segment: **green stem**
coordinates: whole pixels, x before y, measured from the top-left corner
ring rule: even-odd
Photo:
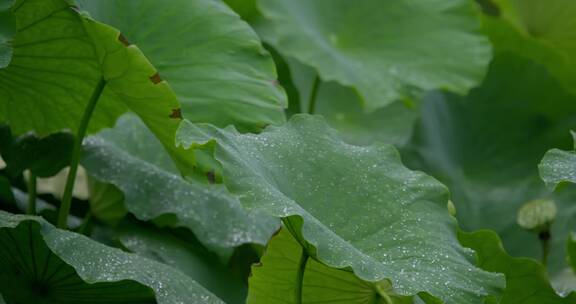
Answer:
[[[308,114],[314,114],[318,91],[321,81],[318,75],[315,79],[314,81],[311,93],[309,98],[308,107]]]
[[[542,263],[546,268],[547,266],[548,258],[550,250],[549,242],[547,241],[543,241],[545,242],[542,242],[543,252],[542,259]]]
[[[379,294],[384,300],[386,304],[392,304],[394,303],[390,296],[384,293],[385,294]]]
[[[27,186],[28,195],[27,214],[31,215],[35,215],[36,213],[36,208],[37,186],[37,178],[35,174],[31,172],[30,173],[30,174]]]
[[[381,283],[374,284],[375,290],[375,291],[378,296],[374,297],[374,299],[373,303],[382,303],[381,299],[383,299],[385,303],[386,304],[393,304],[394,302],[391,296],[387,293],[389,293],[393,292],[392,284],[388,281],[384,281]]]
[[[541,260],[544,267],[547,267],[548,258],[550,251],[550,240],[551,236],[549,230],[542,232],[539,234],[539,238],[541,243],[542,251],[542,258]]]
[[[304,274],[307,263],[309,256],[305,248],[302,248],[302,253],[300,258],[298,271],[297,273],[295,291],[295,304],[302,304],[303,300],[302,295]]]
[[[71,207],[72,197],[77,171],[80,159],[81,149],[83,140],[86,133],[89,122],[96,105],[105,87],[106,83],[105,79],[100,79],[92,94],[86,107],[76,135],[71,158],[70,166],[62,201],[59,212],[57,226],[62,229],[67,228],[67,220]]]

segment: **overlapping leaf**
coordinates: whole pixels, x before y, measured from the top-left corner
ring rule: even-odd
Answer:
[[[397,147],[405,145],[409,141],[418,114],[417,110],[409,106],[410,102],[397,101],[387,106],[369,113],[362,108],[358,95],[352,89],[344,87],[334,82],[320,82],[316,96],[314,114],[322,115],[333,128],[337,129],[346,142],[359,145],[367,145],[377,142],[392,144]],[[309,99],[316,74],[313,69],[307,67],[292,59],[287,59],[294,85],[298,88],[301,105],[297,112],[307,112]]]
[[[159,261],[179,270],[193,279],[214,294],[227,303],[241,303],[245,301],[246,293],[246,288],[245,284],[240,277],[232,273],[226,268],[215,254],[209,252],[197,242],[192,242],[185,240],[179,238],[166,231],[161,231],[132,224],[133,225],[123,224],[117,231],[117,236],[124,247],[133,252],[150,259]]]
[[[82,112],[101,74],[98,65],[98,59],[91,40],[83,26],[82,18],[72,10],[67,2],[55,0],[45,1],[24,0],[16,2],[12,9],[18,21],[18,33],[13,41],[14,55],[11,63],[6,69],[0,69],[0,97],[1,102],[0,120],[8,122],[17,135],[33,129],[42,135],[67,128],[77,129]],[[113,122],[112,114],[123,111],[123,107],[105,102],[101,102],[102,111],[95,112],[92,128],[94,130]]]
[[[232,128],[220,129],[207,125],[196,125],[184,121],[177,136],[180,144],[186,147],[208,145],[215,145],[215,157],[222,164],[225,184],[236,195],[247,209],[288,219],[293,231],[312,246],[308,249],[323,263],[336,268],[351,268],[359,278],[369,281],[391,280],[400,294],[427,292],[447,303],[479,303],[483,297],[496,292],[501,285],[501,277],[476,269],[470,259],[470,253],[459,246],[455,234],[456,224],[446,209],[449,191],[441,184],[424,174],[408,170],[401,163],[397,152],[393,147],[380,144],[368,147],[351,146],[341,141],[335,131],[329,128],[323,120],[315,116],[296,115],[282,128],[271,127],[260,135],[240,134]]]
[[[566,151],[558,149],[552,149],[547,152],[539,165],[540,176],[548,187],[552,189],[556,189],[556,193],[567,192],[566,188],[571,189],[575,188],[569,186],[563,187],[559,187],[560,184],[565,183],[573,184],[576,183],[574,161],[575,163],[574,151]],[[566,228],[568,231],[567,239],[565,243],[566,248],[565,251],[567,262],[571,268],[567,267],[557,274],[553,281],[557,290],[564,291],[571,291],[576,290],[576,243],[574,239],[573,223],[568,221]],[[572,205],[568,208],[562,211],[567,213],[572,217],[576,212],[576,206]],[[573,138],[576,134],[572,132]]]
[[[363,0],[359,1],[335,0],[314,1],[300,0],[285,1],[279,0],[260,0],[257,5],[267,21],[259,27],[264,39],[284,55],[296,58],[303,63],[317,69],[321,78],[326,81],[335,81],[356,90],[367,108],[373,110],[411,95],[413,90],[444,88],[463,94],[482,78],[491,56],[489,41],[478,33],[479,27],[474,4],[464,0],[434,1],[393,1]]]
[[[249,281],[249,292],[247,304],[266,304],[303,303],[334,303],[338,302],[355,303],[392,304],[413,303],[410,298],[395,295],[388,282],[371,283],[360,280],[353,273],[343,270],[335,269],[324,265],[310,258],[304,266],[302,281],[297,282],[303,248],[286,229],[282,229],[270,242],[260,263],[252,267],[252,275]],[[297,284],[302,284],[301,288],[302,292],[301,296],[296,294]]]
[[[115,29],[82,16],[66,0],[17,0],[12,8],[18,24],[17,34],[13,41],[14,54],[9,66],[0,70],[0,121],[7,122],[16,135],[29,131],[34,131],[41,136],[64,129],[77,130],[85,107],[101,79],[105,80],[106,84],[87,131],[94,132],[104,127],[113,125],[116,119],[127,107],[138,114],[175,157],[180,160],[173,146],[174,133],[179,122],[179,105],[173,92],[165,82],[156,81],[156,71],[136,46],[128,44],[121,34]]]
[[[518,303],[527,304],[567,304],[576,302],[576,292],[570,294],[563,298],[557,294],[548,281],[548,277],[545,268],[540,264],[532,259],[524,258],[514,258],[508,255],[503,248],[498,235],[493,232],[484,230],[471,233],[462,232],[458,235],[463,245],[473,249],[477,252],[480,266],[484,269],[488,271],[500,272],[506,274],[506,288],[500,301],[494,303],[507,304],[514,304]]]
[[[564,88],[573,94],[576,93],[576,73],[574,72],[576,65],[576,24],[573,17],[576,13],[576,3],[569,0],[553,0],[544,2],[536,0],[495,0],[494,4],[496,9],[496,16],[484,18],[484,27],[491,39],[497,52],[512,52],[529,58],[545,66],[553,76],[557,78],[564,86]]]
[[[96,19],[121,29],[128,40],[139,46],[158,69],[162,78],[167,80],[174,89],[182,106],[184,117],[193,121],[208,122],[221,126],[234,124],[243,130],[257,130],[269,124],[278,124],[284,121],[283,109],[286,103],[284,91],[276,84],[276,74],[273,61],[261,45],[259,39],[249,26],[220,1],[206,0],[174,0],[169,2],[152,0],[101,0],[99,1],[80,1],[81,7],[89,12]]]
[[[565,151],[558,149],[552,149],[545,154],[539,166],[540,175],[549,188],[555,188],[560,182],[567,182],[576,183],[576,153],[573,151]],[[572,137],[576,137],[576,133],[572,133]]]
[[[71,155],[74,138],[71,134],[62,132],[52,134],[43,138],[39,138],[32,134],[27,134],[14,138],[11,133],[10,128],[6,126],[0,126],[0,153],[7,166],[6,169],[9,175],[16,176],[27,170],[39,177],[49,177],[55,175],[69,164]]]
[[[461,225],[467,230],[490,228],[499,233],[508,251],[515,256],[528,256],[541,259],[541,245],[537,236],[522,229],[516,224],[517,210],[526,202],[540,198],[551,198],[557,203],[559,213],[551,228],[552,246],[549,268],[553,274],[565,267],[564,244],[569,228],[576,225],[576,209],[573,204],[576,194],[573,187],[568,187],[552,195],[539,179],[537,166],[544,152],[551,147],[571,147],[571,142],[568,131],[576,122],[576,118],[571,113],[576,112],[576,98],[567,93],[557,81],[550,77],[545,68],[531,61],[509,54],[496,57],[483,84],[465,97],[442,93],[430,94],[423,103],[421,113],[422,119],[412,141],[412,153],[403,153],[410,167],[421,169],[437,177],[449,186]]]
[[[120,119],[114,129],[102,131],[98,136],[91,137],[86,141],[82,163],[89,173],[97,179],[113,184],[124,193],[124,204],[128,210],[141,220],[151,220],[168,214],[175,219],[169,222],[170,225],[190,228],[202,243],[212,248],[223,248],[232,247],[245,243],[265,244],[278,226],[278,221],[262,214],[247,213],[236,198],[232,197],[222,185],[213,185],[192,180],[188,181],[182,179],[171,160],[154,137],[135,116],[131,115]]]
[[[224,303],[189,277],[178,271],[162,264],[100,244],[84,236],[56,228],[40,218],[27,216],[13,215],[0,211],[0,239],[2,243],[0,250],[1,260],[0,290],[7,303],[201,303]]]

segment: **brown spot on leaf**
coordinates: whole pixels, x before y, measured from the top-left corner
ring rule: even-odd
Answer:
[[[277,79],[273,79],[272,82],[273,85],[275,86],[279,85],[279,81]]]
[[[125,46],[130,46],[131,44],[124,35],[120,33],[118,37],[118,40]]]
[[[181,109],[179,108],[175,109],[173,109],[171,114],[168,116],[171,118],[177,119],[181,119],[182,117]]]
[[[216,182],[216,178],[215,173],[212,169],[211,171],[206,172],[206,174],[208,181],[211,184],[215,184]]]
[[[155,84],[161,83],[162,79],[157,71],[155,74],[150,77],[150,80]]]

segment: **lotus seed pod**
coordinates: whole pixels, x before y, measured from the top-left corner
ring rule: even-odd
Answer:
[[[525,203],[519,210],[517,220],[518,225],[525,229],[537,232],[537,233],[547,231],[550,225],[555,219],[557,212],[556,206],[553,200],[545,199],[537,199]]]

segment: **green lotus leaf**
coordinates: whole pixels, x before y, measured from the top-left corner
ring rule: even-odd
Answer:
[[[117,30],[88,18],[80,14],[66,2],[61,0],[42,1],[34,0],[21,0],[17,5],[22,27],[15,41],[15,56],[23,60],[13,60],[10,66],[0,71],[6,75],[3,80],[12,84],[27,84],[27,89],[20,90],[18,86],[7,87],[5,92],[11,98],[18,99],[18,107],[12,101],[6,112],[7,119],[15,134],[31,128],[41,135],[65,128],[75,129],[88,97],[95,92],[96,83],[105,80],[104,89],[92,118],[88,131],[92,132],[113,123],[126,106],[138,115],[161,141],[181,168],[194,166],[195,160],[190,157],[182,158],[174,147],[174,133],[181,117],[181,111],[176,96],[166,82],[158,78],[158,73],[137,47],[131,44]],[[59,111],[39,111],[39,108],[58,109]],[[18,78],[18,82],[9,82],[13,77]],[[48,84],[42,77],[51,79]],[[17,115],[26,115],[25,119]],[[47,30],[50,35],[43,35]]]
[[[4,68],[10,63],[13,52],[11,43],[13,38],[16,33],[16,19],[14,15],[11,10],[14,0],[0,0],[0,68]]]
[[[119,240],[125,248],[144,257],[164,263],[186,274],[227,303],[241,303],[245,301],[246,295],[246,288],[243,278],[234,274],[222,264],[218,256],[209,252],[197,242],[193,242],[177,237],[174,233],[133,224],[124,223],[117,229],[116,234]]]
[[[286,229],[282,229],[270,242],[260,263],[252,266],[252,275],[249,280],[249,292],[247,303],[252,304],[315,303],[330,303],[343,302],[352,304],[356,303],[391,304],[413,303],[411,298],[395,295],[391,289],[389,282],[385,281],[376,283],[365,282],[359,279],[351,272],[328,267],[312,259],[308,259],[302,269],[301,259],[303,248]],[[296,293],[297,288],[301,288],[301,295]],[[297,280],[300,272],[302,277],[301,281]]]
[[[174,134],[180,119],[180,107],[175,95],[165,81],[156,81],[157,71],[136,46],[130,45],[117,30],[81,15],[67,0],[17,0],[12,9],[17,19],[18,31],[13,43],[14,53],[10,66],[0,70],[0,121],[7,122],[16,136],[30,130],[42,136],[65,129],[77,130],[83,113],[90,98],[103,79],[105,85],[88,128],[89,133],[114,124],[116,118],[128,108],[137,113],[174,156],[185,165],[193,165],[191,159],[180,159],[174,145]]]
[[[258,0],[258,6],[266,21],[258,26],[265,41],[271,44],[284,55],[295,58],[307,65],[314,67],[323,81],[334,81],[357,90],[362,102],[370,111],[412,95],[412,91],[444,88],[464,94],[482,79],[491,56],[491,48],[487,39],[478,33],[480,26],[474,4],[464,0],[436,1],[394,1],[362,0],[358,1],[334,0],[313,1],[301,0],[284,1],[278,0]]]
[[[174,220],[169,221],[169,225],[189,228],[203,244],[211,248],[230,248],[245,243],[265,244],[278,226],[277,220],[263,214],[249,213],[245,211],[239,201],[228,193],[223,185],[203,183],[193,180],[184,180],[179,174],[172,161],[164,151],[161,145],[134,114],[120,118],[115,129],[106,130],[87,139],[84,146],[82,164],[91,176],[97,179],[114,185],[123,192],[125,208],[140,220],[152,220],[162,216],[170,215]]]
[[[196,148],[213,144],[216,158],[222,165],[224,181],[229,190],[239,198],[245,208],[254,212],[263,212],[276,217],[285,218],[296,235],[310,244],[308,251],[320,261],[333,268],[350,268],[360,279],[373,282],[390,279],[399,294],[406,295],[426,292],[449,303],[479,303],[483,297],[496,292],[503,282],[500,276],[481,271],[470,262],[470,252],[461,248],[455,236],[456,222],[447,212],[448,191],[443,185],[425,174],[408,170],[401,163],[398,153],[392,146],[380,144],[368,147],[351,146],[339,139],[338,134],[319,117],[295,114],[284,127],[269,127],[261,135],[241,134],[232,128],[221,129],[208,125],[183,122],[177,134],[179,145]]]
[[[495,303],[506,304],[513,304],[517,303],[528,304],[551,304],[574,303],[576,300],[576,292],[571,293],[564,298],[558,295],[549,283],[547,274],[545,268],[539,263],[534,260],[527,258],[514,258],[508,255],[504,249],[498,235],[492,231],[485,230],[470,233],[464,232],[459,232],[459,239],[463,245],[473,249],[477,252],[479,264],[484,270],[504,273],[506,277],[506,287],[500,301]]]
[[[326,119],[330,126],[337,129],[346,142],[357,145],[367,145],[377,142],[392,144],[397,147],[405,145],[409,140],[419,112],[411,106],[408,100],[395,102],[387,106],[369,113],[362,108],[358,95],[352,89],[344,87],[334,82],[320,82],[315,100],[314,114],[322,115]],[[296,60],[288,58],[287,62],[295,85],[300,93],[298,98],[302,101],[298,112],[308,112],[310,96],[316,73],[313,69],[303,65]],[[286,84],[280,79],[282,85]]]
[[[516,222],[518,211],[524,203],[538,199],[551,199],[556,203],[558,214],[551,227],[551,250],[548,267],[552,275],[565,267],[564,243],[570,228],[576,226],[576,209],[572,207],[576,197],[576,187],[567,187],[553,194],[542,183],[537,168],[542,156],[550,147],[567,148],[572,146],[568,131],[576,122],[576,99],[563,89],[562,85],[547,73],[546,69],[537,63],[512,54],[495,57],[483,84],[464,97],[440,92],[429,94],[422,103],[421,118],[409,147],[403,151],[403,156],[410,168],[422,170],[436,177],[450,188],[458,219],[463,229],[468,231],[488,228],[496,231],[502,238],[505,247],[512,256],[526,256],[540,259],[542,254],[540,241],[537,236],[523,229]]]
[[[171,303],[224,303],[189,277],[166,265],[100,244],[82,235],[56,228],[38,217],[15,215],[0,211],[0,241],[2,245],[0,249],[0,270],[0,291],[7,303]]]
[[[574,70],[576,66],[576,25],[572,21],[572,17],[576,12],[576,4],[569,0],[554,0],[545,2],[534,0],[495,0],[494,4],[497,11],[496,16],[483,18],[485,32],[489,35],[495,47],[496,52],[512,52],[529,58],[545,66],[553,76],[563,84],[564,88],[572,93],[576,93],[576,74]]]
[[[286,97],[282,89],[277,84],[274,64],[270,56],[262,47],[259,39],[252,29],[224,4],[219,1],[207,0],[175,0],[168,2],[152,0],[100,0],[98,1],[79,1],[81,8],[85,9],[96,19],[120,29],[129,41],[138,45],[159,70],[158,80],[165,78],[174,90],[182,106],[183,116],[192,121],[207,122],[222,126],[233,124],[244,130],[255,131],[267,125],[281,123],[285,120],[283,112],[286,102]]]
[[[8,126],[2,126],[0,129],[0,153],[7,166],[6,169],[9,175],[14,176],[20,175],[25,170],[29,170],[38,177],[49,177],[55,175],[65,167],[69,165],[74,138],[71,134],[63,132],[54,133],[43,138],[39,138],[32,134],[27,134],[14,138]]]
[[[576,183],[576,153],[573,151],[565,151],[558,149],[552,149],[545,154],[539,166],[540,175],[548,187],[555,188],[559,183],[564,182]],[[572,133],[572,137],[576,137],[576,133]]]
[[[12,44],[14,53],[10,65],[0,71],[0,120],[9,124],[16,136],[31,130],[42,136],[65,129],[77,130],[82,113],[95,87],[102,75],[99,54],[95,52],[95,43],[85,27],[96,27],[104,31],[109,30],[103,26],[84,19],[75,12],[66,0],[20,0],[14,2],[13,11],[18,25],[17,32]],[[102,100],[93,117],[89,130],[93,132],[105,126],[113,124],[116,115],[126,109],[123,105]],[[111,36],[112,42],[117,42],[117,36]],[[127,67],[124,62],[120,67]]]

